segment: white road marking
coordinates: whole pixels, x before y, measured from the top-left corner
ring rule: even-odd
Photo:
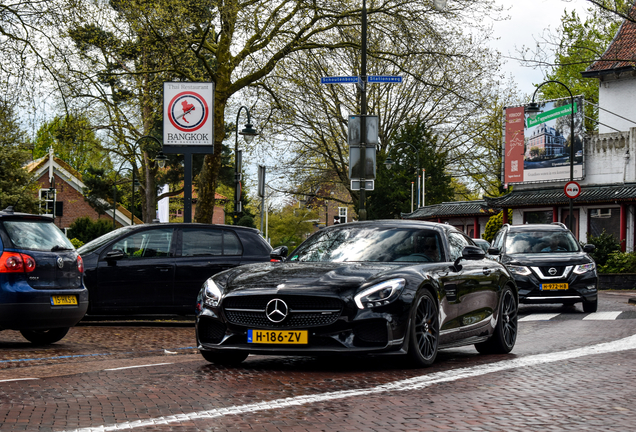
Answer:
[[[600,312],[592,313],[583,318],[583,320],[616,320],[618,316],[623,312],[621,311],[617,311],[619,312]]]
[[[541,313],[537,314],[532,314],[519,319],[518,322],[525,321],[540,321],[549,320],[561,314],[559,313]]]
[[[612,353],[636,349],[636,335],[615,341],[561,352],[535,355],[489,364],[434,373],[365,389],[349,390],[286,398],[244,405],[221,408],[136,421],[119,423],[114,425],[93,427],[76,429],[68,432],[106,432],[126,429],[130,429],[205,419],[209,419],[273,409],[282,409],[290,407],[360,396],[366,396],[381,393],[422,389],[435,384],[469,378],[516,368],[536,366],[542,364],[562,361],[590,355]]]
[[[152,364],[140,365],[124,367],[105,369],[103,370],[108,371],[113,371],[120,370],[137,368],[148,367],[164,365],[169,365],[174,363],[159,363],[157,364]]]
[[[15,378],[17,379],[12,379],[0,380],[0,382],[8,382],[17,381],[32,380],[36,380],[39,378]]]

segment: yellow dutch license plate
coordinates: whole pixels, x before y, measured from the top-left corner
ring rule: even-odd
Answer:
[[[72,295],[57,295],[51,297],[51,301],[52,305],[76,305],[78,304],[77,297],[78,296]]]
[[[308,330],[288,330],[284,331],[272,330],[254,330],[250,329],[248,332],[248,343],[279,344],[308,344]]]
[[[568,284],[566,283],[550,283],[546,284],[542,284],[541,286],[541,290],[543,291],[558,290],[567,290],[568,288]]]

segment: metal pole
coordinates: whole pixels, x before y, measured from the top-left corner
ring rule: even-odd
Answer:
[[[425,169],[422,169],[422,180],[423,178],[422,184],[423,188],[422,193],[422,207],[425,207],[425,181],[426,177],[425,173]]]
[[[366,63],[367,59],[367,17],[366,0],[363,0],[362,17],[361,65],[361,120],[360,124],[361,128],[360,157],[362,165],[362,176],[360,180],[359,211],[359,218],[362,222],[367,219],[366,202],[366,192],[365,188],[366,184],[366,170],[367,166],[366,161],[366,126],[367,104],[366,95],[367,67]]]
[[[532,103],[534,104],[536,94],[541,87],[546,84],[551,83],[555,83],[560,85],[564,87],[568,92],[570,96],[571,102],[571,135],[570,158],[570,181],[574,180],[574,110],[574,100],[573,95],[568,86],[561,82],[556,80],[550,80],[542,83],[536,88],[532,98]],[[568,229],[573,233],[574,220],[573,213],[573,198],[569,198],[569,212]]]
[[[414,202],[414,182],[411,182],[411,214],[414,210],[413,208]]]
[[[114,198],[113,217],[113,229],[117,228],[116,227],[116,218],[117,198],[117,191],[116,184],[117,174],[115,177],[115,182],[114,189],[113,194],[114,192]]]
[[[134,170],[135,169],[131,168],[132,178],[132,191],[131,210],[131,225],[134,225],[134,198],[135,196],[134,191],[135,175]]]
[[[238,216],[241,210],[240,205],[239,191],[241,178],[241,167],[239,167],[238,139],[239,129],[238,123],[241,110],[245,109],[247,116],[247,124],[250,124],[250,114],[249,109],[245,106],[241,106],[237,113],[236,120],[235,143],[235,175],[234,182],[235,186],[234,197],[234,212],[233,216],[234,220],[234,224],[236,224]]]

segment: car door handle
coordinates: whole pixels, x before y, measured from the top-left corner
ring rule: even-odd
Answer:
[[[483,271],[484,275],[489,275],[492,271],[492,269],[486,268],[484,268]]]
[[[158,267],[158,270],[161,272],[166,272],[171,270],[173,268],[171,267]]]

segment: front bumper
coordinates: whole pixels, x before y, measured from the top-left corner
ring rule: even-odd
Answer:
[[[519,298],[520,303],[532,304],[566,303],[589,302],[597,301],[598,295],[598,277],[595,271],[591,271],[580,275],[573,273],[564,278],[558,279],[542,279],[533,273],[531,275],[525,276],[514,274],[515,280],[518,286]],[[554,284],[568,283],[568,290],[541,290],[541,284]]]
[[[342,353],[366,353],[401,352],[403,347],[408,318],[406,313],[404,316],[370,311],[363,311],[350,321],[345,314],[329,325],[298,328],[287,328],[283,330],[308,330],[308,344],[298,345],[248,343],[247,333],[249,329],[260,330],[282,330],[280,327],[237,325],[222,319],[211,309],[204,308],[196,319],[196,336],[199,349],[212,351],[231,350],[247,351],[256,354],[312,355]]]

